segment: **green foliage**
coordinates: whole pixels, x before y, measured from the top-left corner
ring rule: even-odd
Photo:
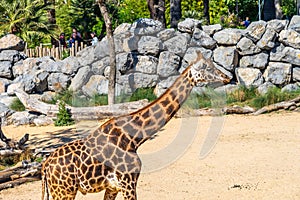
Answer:
[[[296,5],[294,0],[282,0],[281,3],[282,10],[283,14],[284,15],[289,18],[296,14],[297,14],[297,10]]]
[[[227,104],[236,103],[241,103],[247,101],[247,100],[255,98],[258,94],[255,88],[252,87],[248,88],[245,86],[240,86],[238,89],[232,92],[227,95]]]
[[[14,98],[9,107],[10,107],[10,109],[17,111],[24,111],[25,109],[25,107],[22,103],[18,98]]]
[[[130,101],[135,101],[143,99],[149,99],[147,100],[152,101],[156,99],[157,98],[154,93],[154,88],[141,88],[137,89],[132,95],[131,94]]]
[[[147,5],[147,1],[143,0],[122,0],[120,4],[118,10],[118,18],[119,16],[118,24],[125,23],[132,23],[136,20],[140,18],[149,18],[150,16],[150,14]]]
[[[53,120],[55,121],[55,126],[66,126],[73,125],[75,123],[73,119],[72,120],[71,115],[70,113],[66,107],[66,105],[64,101],[60,101],[59,104],[59,111],[57,115],[57,119]]]

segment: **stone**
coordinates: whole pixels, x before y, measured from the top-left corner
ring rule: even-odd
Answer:
[[[188,18],[187,18],[182,21],[178,23],[178,30],[182,32],[192,34],[195,29],[195,28],[199,28],[202,29],[201,27],[201,23],[203,23],[199,20]]]
[[[185,53],[186,52],[189,41],[187,37],[183,34],[180,34],[164,42],[164,44],[167,49],[167,50],[180,56],[183,56]]]
[[[123,47],[126,47],[126,45],[124,45],[124,43],[127,39],[132,37],[132,34],[129,32],[125,32],[123,33],[119,33],[121,34],[114,35],[115,51],[117,54],[120,53],[124,52],[128,52],[128,49]]]
[[[85,67],[80,68],[78,72],[75,76],[71,81],[71,83],[69,87],[69,89],[75,92],[79,92],[81,90],[82,86],[86,84],[89,80],[92,75],[94,74],[90,67],[89,66],[85,66]]]
[[[276,87],[275,85],[270,82],[266,82],[262,84],[257,88],[258,93],[262,95],[266,94],[270,88],[272,88]]]
[[[292,73],[293,81],[298,82],[300,82],[300,67],[293,67],[292,69]]]
[[[8,34],[0,38],[0,52],[4,50],[12,50],[23,51],[25,47],[25,43],[22,39],[17,36],[13,34]]]
[[[6,92],[8,85],[13,81],[4,78],[0,78],[0,94]]]
[[[110,66],[110,59],[109,57],[105,57],[93,63],[92,66],[91,71],[92,69],[93,74],[103,75],[104,74],[104,70],[109,66]]]
[[[77,58],[77,57],[70,56],[66,58],[59,63],[61,63],[61,67],[58,68],[60,68],[62,73],[70,75],[75,75],[80,67],[81,67],[80,63]]]
[[[157,36],[161,41],[165,41],[171,38],[175,35],[175,29],[173,28],[167,28],[169,29],[165,29],[161,31],[158,33],[157,32]]]
[[[241,57],[239,64],[239,67],[251,67],[261,69],[265,69],[268,63],[269,55],[267,52],[263,52],[258,54],[247,56],[245,56]]]
[[[167,77],[167,79],[162,80],[158,83],[157,84],[154,90],[154,94],[158,97],[162,95],[175,81],[178,77],[179,75],[175,76],[171,76]]]
[[[124,39],[123,44],[123,49],[124,51],[129,53],[130,52],[137,51],[138,49],[138,43],[140,39],[140,36],[132,35],[134,36],[129,37]]]
[[[33,119],[32,122],[35,126],[46,126],[54,124],[53,120],[51,120],[53,119],[44,115],[40,115],[42,116],[38,116],[38,117]]]
[[[210,59],[212,56],[212,50],[206,49],[202,47],[191,47],[189,48],[188,48],[184,56],[183,57],[181,66],[179,70],[180,73],[189,65],[193,62],[194,62],[197,57],[197,52],[201,52],[206,59]]]
[[[262,21],[258,21],[250,23],[250,24],[246,29],[246,31],[245,36],[250,39],[254,42],[258,42],[256,41],[260,40],[266,29],[267,24],[266,22],[261,20]]]
[[[216,40],[219,45],[236,45],[238,43],[242,36],[242,31],[239,29],[225,29],[215,33],[213,36],[214,40]]]
[[[236,68],[236,76],[239,84],[243,85],[247,87],[257,87],[263,83],[264,81],[261,71],[259,69],[251,68]]]
[[[98,42],[94,49],[94,56],[95,60],[100,60],[105,57],[109,56],[110,49],[109,44],[107,38],[108,37],[104,37],[100,42]]]
[[[12,72],[12,62],[10,61],[4,61],[0,62],[0,77],[10,79],[13,77]]]
[[[266,81],[270,82],[276,85],[282,86],[290,83],[291,79],[292,69],[292,65],[288,63],[273,62],[269,62],[269,64],[266,69],[263,76],[264,76],[265,80]]]
[[[284,29],[287,25],[288,20],[287,22],[287,20],[282,20],[274,19],[267,22],[267,29],[272,29],[276,31],[278,33]]]
[[[48,77],[48,88],[50,91],[54,91],[59,92],[64,90],[67,89],[71,81],[71,77],[62,73],[51,73]]]
[[[207,34],[211,36],[212,36],[217,32],[222,30],[223,29],[222,25],[218,24],[215,24],[211,25],[204,25],[202,26],[202,30]]]
[[[24,111],[20,112],[16,112],[12,114],[9,121],[16,126],[23,125],[28,125],[32,123],[33,119],[35,119],[37,116],[33,114],[32,114],[28,111]]]
[[[260,40],[258,41],[256,45],[260,48],[263,49],[269,50],[273,48],[274,48],[275,44],[275,41],[277,37],[277,34],[275,30],[271,29],[267,29]]]
[[[129,64],[131,64],[129,60],[131,58],[129,57],[133,55],[134,54],[128,53],[119,53],[118,55],[117,53],[116,60],[116,70],[122,73],[123,74],[125,73],[133,67],[134,66]],[[109,62],[107,66],[110,66]]]
[[[215,88],[214,91],[222,93],[227,93],[225,94],[231,93],[239,89],[239,86],[236,84],[228,83],[230,84],[228,84]]]
[[[134,71],[139,72],[146,74],[156,74],[157,72],[158,59],[156,57],[150,56],[145,56],[139,55],[137,56],[138,60],[135,66],[133,66]]]
[[[289,29],[287,30],[282,30],[279,35],[279,41],[285,45],[298,49],[300,49],[300,33],[296,32],[295,30]]]
[[[0,105],[0,117],[3,118],[7,118],[13,114],[15,112],[9,108],[9,106],[1,102]],[[2,122],[2,127],[3,125],[3,120]]]
[[[114,32],[114,36],[115,35],[127,32],[130,30],[131,26],[131,24],[129,23],[123,23],[121,24],[115,28]]]
[[[261,50],[261,49],[256,46],[253,42],[253,41],[245,37],[243,37],[237,44],[237,46],[236,46],[240,55],[247,55],[256,54],[262,51]]]
[[[159,53],[159,52],[163,50],[163,44],[161,40],[159,38],[151,36],[142,36],[138,43],[138,51],[140,54],[147,55],[157,56]]]
[[[233,79],[233,75],[232,72],[228,71],[227,69],[220,65],[214,62],[213,61],[214,66],[222,72],[227,75],[227,76],[231,81]],[[222,82],[221,84],[223,84]]]
[[[153,35],[163,30],[163,26],[161,22],[151,19],[145,18],[141,18],[137,20],[131,25],[130,32],[135,35]]]
[[[300,50],[292,48],[293,47],[285,47],[284,45],[280,45],[276,47],[272,49],[272,50],[270,53],[270,61],[285,62],[290,63],[294,65],[300,66]]]
[[[94,95],[98,95],[107,94],[108,92],[108,81],[104,76],[100,75],[92,75],[89,80],[82,88],[82,90],[83,94],[89,97],[93,97]]]
[[[15,91],[17,90],[21,90],[20,89],[24,91],[25,87],[25,86],[23,82],[15,82],[17,83],[12,83],[9,85],[8,85],[7,89],[7,93],[10,97],[11,96],[15,95]]]
[[[207,34],[203,31],[198,28],[195,28],[190,44],[190,46],[200,46],[205,48],[212,49],[216,46],[217,42]]]
[[[161,77],[166,78],[170,76],[177,75],[179,74],[178,69],[180,65],[180,60],[181,60],[179,56],[167,51],[165,51],[160,54],[158,63],[157,68],[157,74]]]
[[[235,48],[236,47],[225,47],[221,46],[221,47],[216,48],[213,53],[213,58],[216,63],[220,65],[227,70],[233,72],[238,63],[238,54]]]
[[[15,50],[2,50],[4,51],[0,51],[0,62],[3,61],[9,61],[14,64],[15,63],[22,59],[22,57],[19,51]]]
[[[300,16],[298,15],[293,15],[292,20],[291,18],[290,22],[288,26],[288,29],[291,29],[297,31],[299,34],[300,32]]]
[[[298,84],[294,83],[295,84],[288,84],[284,86],[281,90],[283,92],[291,92],[299,90],[300,88]]]

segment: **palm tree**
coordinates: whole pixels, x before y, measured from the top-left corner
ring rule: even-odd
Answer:
[[[0,0],[0,10],[1,14],[0,21],[0,35],[5,35],[3,34],[11,33],[15,34],[19,36],[31,46],[35,46],[36,44],[40,43],[42,39],[48,38],[55,35],[54,31],[55,27],[51,26],[48,21],[47,14],[46,10],[48,6],[44,4],[43,0]]]

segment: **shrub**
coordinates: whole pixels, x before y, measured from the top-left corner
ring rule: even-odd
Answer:
[[[55,126],[66,126],[73,125],[75,123],[73,119],[72,120],[71,115],[70,113],[66,107],[65,103],[64,101],[60,101],[59,104],[59,111],[57,115],[57,119],[53,120],[55,121]]]
[[[22,103],[18,98],[14,98],[12,102],[9,107],[10,107],[10,109],[17,111],[24,111],[25,109],[25,107]]]
[[[152,101],[156,99],[157,98],[155,94],[154,93],[154,88],[140,88],[136,90],[131,96],[129,100],[130,101],[135,101],[143,99],[149,99],[147,100]]]

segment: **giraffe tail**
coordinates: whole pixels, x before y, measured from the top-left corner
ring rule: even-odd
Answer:
[[[49,200],[48,186],[46,176],[46,170],[43,170],[42,181],[42,200]]]

